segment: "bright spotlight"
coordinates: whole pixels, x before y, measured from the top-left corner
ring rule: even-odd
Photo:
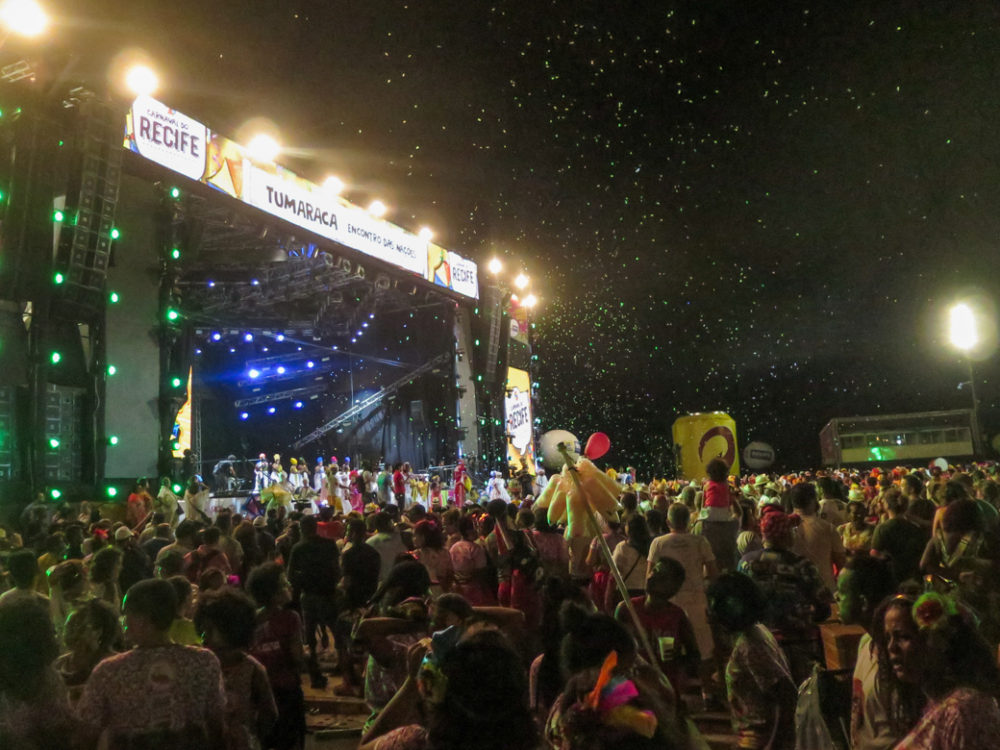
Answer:
[[[381,200],[374,200],[369,205],[367,211],[373,216],[377,218],[382,218],[387,212],[388,208]]]
[[[282,334],[278,334],[275,336],[275,340],[279,342],[283,342],[285,340],[285,336]]]
[[[40,5],[33,0],[5,0],[0,7],[0,23],[10,31],[23,36],[34,37],[44,32],[48,24],[48,17]]]
[[[283,366],[278,366],[276,369],[277,374],[281,375],[285,374],[286,370],[287,369]]]
[[[216,342],[220,341],[222,337],[220,333],[218,332],[214,332],[211,336],[212,341]]]
[[[253,334],[248,332],[244,334],[244,341],[249,343],[253,341]]]
[[[267,413],[274,415],[276,411],[276,407],[272,406],[267,409]]]
[[[523,299],[522,303],[525,307],[530,308],[534,307],[537,303],[537,297],[533,294],[529,294]]]
[[[244,411],[245,412],[241,412],[240,417],[240,419],[246,421],[249,417],[249,413]]]
[[[339,178],[335,176],[328,176],[323,184],[323,190],[331,195],[338,195],[345,189],[345,183]]]
[[[247,145],[247,152],[252,160],[266,162],[272,162],[277,158],[281,151],[281,146],[275,138],[265,133],[261,133],[254,136]]]
[[[425,241],[430,241],[434,236],[433,231],[428,227],[424,226],[418,231],[418,236]]]
[[[503,263],[499,259],[494,257],[489,261],[488,265],[488,269],[491,274],[497,275],[502,271],[503,267]]]
[[[159,85],[159,80],[157,75],[149,66],[142,64],[137,64],[129,68],[125,76],[125,83],[129,91],[137,96],[151,96],[157,89]]]
[[[979,339],[974,312],[968,304],[960,303],[953,306],[949,312],[949,337],[953,346],[960,350],[967,352],[973,348],[979,343]]]
[[[249,370],[248,375],[251,379],[255,379],[259,377],[260,375],[260,371],[256,369],[253,369]]]
[[[514,284],[516,288],[521,290],[525,289],[528,285],[530,281],[529,277],[522,272],[518,274],[514,281]]]
[[[313,369],[315,365],[315,363],[311,360],[306,362],[306,367],[309,369]]]
[[[296,401],[294,404],[294,408],[299,409],[303,408],[303,402],[301,401]]]

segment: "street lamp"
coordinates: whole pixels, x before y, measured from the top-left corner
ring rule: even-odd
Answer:
[[[530,280],[528,276],[522,272],[518,274],[514,280],[514,284],[517,289],[523,290],[527,287],[530,282]]]
[[[379,200],[373,200],[369,205],[367,210],[369,214],[376,218],[382,218],[388,210],[386,204]]]
[[[426,226],[420,228],[418,235],[421,239],[428,242],[432,239],[434,235],[433,230]]]
[[[343,190],[345,186],[344,182],[339,177],[333,176],[328,176],[323,184],[323,190],[331,195],[339,195]]]
[[[265,133],[261,133],[254,136],[247,145],[247,152],[251,158],[256,161],[267,162],[272,162],[277,158],[281,151],[281,147],[277,140],[271,135]]]
[[[136,64],[129,68],[125,76],[125,82],[130,92],[137,96],[150,96],[157,90],[159,83],[159,78],[149,65],[141,64]]]
[[[40,5],[34,0],[5,0],[0,7],[0,23],[9,31],[27,37],[34,37],[44,32],[48,24],[48,17]]]
[[[494,275],[498,275],[503,269],[503,264],[498,258],[494,257],[489,262],[487,267],[490,273]]]
[[[969,371],[969,382],[972,401],[972,414],[973,448],[975,454],[980,456],[980,439],[978,417],[978,401],[975,384],[975,377],[971,352],[980,342],[975,313],[967,303],[959,303],[952,306],[949,311],[949,338],[952,345],[964,354]]]
[[[529,293],[522,301],[522,305],[529,309],[534,307],[537,303],[538,299],[533,293]]]

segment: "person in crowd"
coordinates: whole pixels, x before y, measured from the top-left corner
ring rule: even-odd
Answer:
[[[739,571],[750,577],[763,591],[767,605],[762,616],[763,623],[774,632],[786,650],[797,683],[808,676],[818,648],[816,623],[824,621],[829,616],[832,593],[826,589],[815,566],[810,560],[791,551],[795,539],[794,530],[802,522],[799,516],[786,514],[777,506],[769,505],[764,508],[761,523],[764,545],[762,549],[745,555],[740,561]]]
[[[106,735],[109,747],[211,748],[224,749],[223,723],[225,700],[219,660],[210,651],[171,643],[169,633],[177,608],[174,590],[169,582],[158,578],[137,582],[126,594],[123,607],[126,639],[133,646],[132,650],[107,658],[95,667],[76,706],[80,747],[95,748],[102,735]]]
[[[956,583],[960,581],[963,573],[971,573],[989,564],[983,558],[982,518],[974,502],[966,498],[953,500],[943,508],[940,517],[935,519],[938,529],[926,546],[919,566],[923,573],[940,576]]]
[[[631,597],[632,607],[650,640],[660,667],[678,694],[683,692],[687,676],[696,674],[701,664],[701,658],[694,630],[684,609],[671,602],[683,585],[686,573],[683,564],[671,557],[662,557],[657,561],[645,583],[645,594]],[[631,630],[635,626],[623,602],[615,612],[615,618]]]
[[[388,575],[400,556],[407,554],[407,549],[396,530],[393,518],[388,512],[378,512],[374,517],[374,534],[365,542],[373,547],[380,555],[379,582],[387,580]]]
[[[242,546],[233,536],[233,517],[231,513],[223,511],[219,513],[215,520],[214,525],[219,528],[220,533],[219,542],[219,547],[225,554],[232,572],[237,575],[243,569],[244,553]]]
[[[126,526],[120,526],[114,533],[114,545],[121,553],[121,566],[118,580],[120,591],[126,591],[135,583],[146,578],[152,577],[152,563],[139,546],[138,541],[133,531]]]
[[[612,557],[618,569],[621,573],[630,597],[642,597],[646,589],[646,576],[649,550],[652,543],[652,539],[643,516],[635,513],[625,521],[626,540],[622,541],[614,548]],[[613,612],[621,597],[613,581],[608,587],[604,611]]]
[[[681,563],[685,570],[683,585],[672,601],[686,612],[694,630],[702,662],[700,668],[703,701],[710,706],[717,701],[711,677],[714,670],[714,641],[707,615],[706,583],[714,580],[719,575],[711,545],[703,536],[693,535],[688,532],[691,511],[683,503],[674,503],[669,507],[668,520],[671,532],[653,540],[648,556],[647,577],[651,575],[657,562],[664,557],[670,557]]]
[[[14,587],[0,595],[0,604],[23,600],[35,602],[47,612],[49,609],[49,596],[40,593],[34,584],[38,575],[38,564],[34,553],[27,549],[20,549],[10,554],[7,565]],[[49,589],[48,582],[45,589]],[[46,572],[45,577],[49,577]]]
[[[61,532],[49,533],[45,540],[43,554],[38,557],[36,563],[37,574],[34,580],[35,590],[45,596],[49,595],[49,587],[48,572],[56,565],[64,559],[66,546],[64,536]]]
[[[288,565],[288,576],[292,586],[300,592],[300,603],[309,655],[308,666],[313,688],[324,689],[328,682],[318,666],[317,629],[322,635],[322,643],[328,644],[327,628],[332,631],[336,620],[336,591],[340,576],[339,549],[334,541],[320,537],[317,532],[317,519],[313,516],[306,516],[299,522],[303,539],[292,548]]]
[[[221,530],[218,526],[208,526],[201,531],[202,542],[198,547],[187,554],[185,558],[185,574],[192,583],[198,583],[201,575],[206,571],[213,568],[219,570],[225,578],[231,574],[233,569],[230,560],[220,546]]]
[[[494,527],[486,541],[487,551],[498,572],[497,598],[500,606],[514,608],[524,613],[528,628],[534,630],[540,615],[540,599],[536,584],[541,568],[538,552],[530,535],[512,526],[509,509],[514,507],[501,500],[491,500],[486,509],[494,522]]]
[[[177,608],[169,633],[171,642],[182,645],[191,646],[198,646],[202,645],[202,639],[192,619],[193,608],[194,588],[191,582],[183,575],[173,575],[166,579],[173,587]]]
[[[97,664],[116,653],[116,647],[120,645],[122,637],[118,614],[104,601],[92,599],[82,603],[71,613],[66,621],[63,640],[67,651],[56,660],[55,667],[69,691],[70,699],[76,701],[82,693],[83,688]]]
[[[178,551],[185,556],[197,547],[198,524],[191,520],[185,519],[178,524],[174,530],[174,541],[164,546],[157,554],[154,560],[159,561],[158,559],[169,552]]]
[[[226,750],[256,750],[269,735],[278,717],[278,712],[265,667],[246,652],[253,646],[256,629],[256,611],[253,600],[231,587],[200,597],[194,619],[197,629],[201,634],[205,646],[215,654],[220,664],[226,692],[225,719]]]
[[[153,510],[163,514],[164,522],[168,523],[170,526],[174,526],[180,505],[182,499],[174,492],[170,478],[165,476],[160,480],[160,487],[156,496],[153,500]]]
[[[880,558],[888,560],[891,566],[894,579],[899,583],[916,578],[919,574],[919,563],[929,538],[930,527],[918,525],[909,514],[909,497],[897,487],[883,495],[888,518],[877,525],[872,535],[871,554]],[[909,473],[904,480],[913,475]]]
[[[185,489],[183,500],[183,511],[186,520],[208,524],[211,520],[207,514],[210,494],[207,486],[196,475],[191,477]]]
[[[256,626],[250,654],[265,667],[278,711],[277,719],[265,743],[265,747],[281,750],[302,750],[305,740],[305,705],[300,676],[305,664],[302,636],[302,624],[299,615],[287,606],[291,601],[291,588],[280,565],[267,561],[250,572],[247,582],[247,589],[257,605]]]
[[[815,484],[803,482],[793,486],[790,494],[792,506],[801,519],[801,523],[795,530],[795,537],[792,549],[797,555],[807,558],[814,564],[819,573],[821,581],[831,595],[836,589],[834,569],[842,567],[846,560],[846,556],[841,537],[834,526],[816,515],[818,507]]]
[[[150,561],[155,561],[160,551],[171,543],[171,528],[166,522],[161,522],[151,526],[153,533],[152,537],[144,541],[140,545],[141,549],[144,554]]]
[[[740,531],[737,536],[736,545],[737,563],[746,553],[762,548],[762,538],[760,534],[756,505],[752,502],[743,502],[741,506]]]
[[[606,613],[611,614],[606,609],[610,601],[616,601],[614,592],[609,590],[615,588],[616,584],[611,573],[610,566],[602,551],[599,539],[595,537],[590,541],[586,561],[588,568],[593,572],[590,584],[590,594],[592,599],[599,608]],[[607,522],[607,531],[602,534],[608,549],[613,550],[622,542],[627,540],[621,523],[615,519]]]
[[[55,567],[50,576],[50,593],[49,610],[53,624],[56,630],[57,639],[63,637],[67,620],[72,612],[93,597],[87,578],[86,570],[82,562],[78,560],[67,560]]]
[[[534,520],[532,534],[533,543],[539,554],[540,561],[546,577],[556,576],[566,578],[569,572],[568,568],[569,558],[567,546],[561,529],[548,523],[547,508],[533,508]]]
[[[140,478],[136,482],[127,498],[125,520],[126,525],[135,531],[153,510],[154,502],[150,491],[148,479]]]
[[[927,497],[925,488],[920,475],[916,472],[910,472],[903,477],[901,487],[903,494],[907,501],[907,508],[906,515],[907,519],[919,526],[929,535],[936,507],[933,501]]]
[[[116,547],[107,547],[98,551],[92,559],[89,572],[91,590],[95,598],[101,599],[111,605],[115,611],[120,611],[121,607],[122,597],[119,585],[119,575],[121,568],[122,552]]]
[[[478,535],[473,517],[466,515],[459,518],[457,526],[460,537],[450,548],[449,552],[451,559],[454,576],[454,591],[462,596],[474,606],[497,606],[496,585],[492,578],[485,547],[477,542]]]
[[[431,595],[436,597],[451,590],[454,574],[451,558],[448,550],[444,549],[444,538],[440,528],[436,522],[429,520],[421,520],[413,527],[413,540],[414,544],[413,557],[425,567],[431,580]]]
[[[45,750],[73,746],[75,722],[70,709],[66,688],[53,665],[60,651],[48,612],[31,599],[19,598],[0,604],[0,685],[0,747],[21,750]]]
[[[871,636],[875,614],[880,603],[895,592],[895,582],[890,564],[886,561],[873,557],[853,556],[848,561],[838,577],[839,612],[842,623],[861,625],[866,631],[859,644],[852,680],[852,700],[850,737],[853,750],[889,750],[902,738],[902,734],[893,728],[888,689],[878,672],[878,656],[875,642]]]
[[[66,548],[64,554],[64,560],[72,560],[70,559],[82,560],[85,555],[83,550],[84,534],[84,528],[82,524],[78,523],[70,523],[65,528],[65,532]]]
[[[859,500],[851,500],[848,505],[848,512],[850,520],[838,526],[837,530],[841,537],[846,556],[857,555],[869,555],[871,548],[873,535],[875,527],[867,521],[867,509],[865,503]]]
[[[464,747],[486,750],[534,750],[537,746],[537,731],[527,704],[527,678],[519,656],[497,631],[488,630],[454,642],[449,638],[437,638],[430,649],[419,643],[407,653],[407,676],[396,695],[362,739],[361,750],[447,750]],[[422,704],[425,721],[420,724],[404,724],[418,702]]]
[[[347,542],[341,558],[342,579],[340,585],[341,594],[339,611],[334,627],[334,640],[337,651],[337,667],[343,682],[334,688],[335,693],[342,695],[360,696],[362,681],[357,669],[357,659],[352,648],[352,633],[361,616],[362,609],[373,597],[377,589],[381,560],[377,551],[366,543],[366,524],[361,518],[352,518],[347,523]]]
[[[733,648],[725,672],[728,700],[739,747],[749,750],[793,750],[795,746],[795,715],[797,691],[787,659],[764,621],[767,605],[764,592],[747,576],[741,573],[727,573],[719,577],[708,589],[709,609],[715,622],[734,637]]]

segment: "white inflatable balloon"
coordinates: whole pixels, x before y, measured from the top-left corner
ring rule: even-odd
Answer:
[[[565,462],[557,447],[559,443],[565,443],[570,452],[575,458],[579,456],[581,449],[578,438],[567,430],[550,430],[542,435],[539,440],[539,449],[546,469],[553,473],[561,470]]]
[[[742,455],[743,463],[744,467],[756,471],[767,469],[773,465],[775,458],[775,451],[771,446],[761,441],[752,441],[744,447]]]

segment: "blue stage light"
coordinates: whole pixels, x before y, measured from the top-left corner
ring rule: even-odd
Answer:
[[[216,282],[212,280],[210,280],[207,282],[207,286],[210,288],[214,288],[216,284]]]
[[[254,286],[259,286],[259,282],[260,283],[258,279],[252,279],[251,281],[251,285]]]
[[[242,420],[246,420],[250,417],[248,412],[242,412],[240,415],[240,419]]]
[[[276,369],[277,374],[281,375],[285,374],[286,370],[287,369],[283,366],[278,366]]]
[[[261,375],[260,374],[259,370],[255,369],[251,369],[248,373],[248,374],[251,379],[255,379],[259,377]]]
[[[369,319],[374,319],[375,315],[374,313],[370,313],[369,315]]]
[[[216,342],[220,341],[222,337],[221,333],[217,332],[213,332],[211,336],[211,340]]]
[[[300,409],[304,406],[302,401],[296,401],[293,408]]]
[[[363,322],[362,325],[363,328],[367,328],[369,324],[368,324],[367,320],[366,322]]]
[[[276,407],[272,406],[267,409],[267,413],[274,415],[276,411]]]
[[[283,342],[285,340],[285,336],[282,334],[278,334],[275,336],[275,340],[279,342]]]
[[[253,334],[248,332],[244,334],[244,340],[247,342],[252,342],[253,340]]]
[[[312,369],[315,367],[315,363],[311,360],[306,362],[306,366],[308,369]]]

